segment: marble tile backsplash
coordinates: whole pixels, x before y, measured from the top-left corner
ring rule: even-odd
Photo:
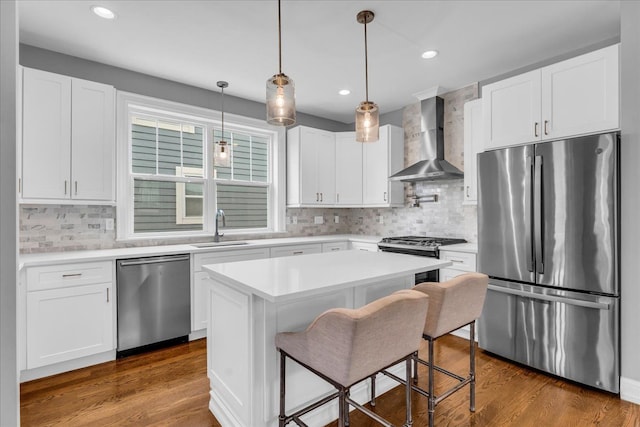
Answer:
[[[355,209],[333,208],[289,208],[286,212],[286,232],[274,234],[243,235],[237,239],[255,239],[269,237],[293,237],[335,234],[356,234],[386,236],[411,235],[426,235],[442,237],[460,237],[472,242],[477,241],[477,206],[463,205],[464,185],[462,180],[405,184],[405,206],[398,208],[359,208]],[[187,243],[210,240],[202,237],[186,239],[164,239],[118,242],[114,230],[106,230],[106,219],[116,219],[116,206],[21,205],[19,214],[20,228],[20,253],[29,253],[105,249],[127,247]],[[442,95],[445,102],[445,158],[463,170],[463,103],[478,96],[477,83],[464,88]],[[405,106],[403,113],[403,126],[405,133],[405,166],[409,166],[420,159],[420,102]],[[412,207],[414,194],[420,196],[438,194],[438,202],[421,202],[419,207]],[[322,217],[322,224],[315,224],[315,217]]]

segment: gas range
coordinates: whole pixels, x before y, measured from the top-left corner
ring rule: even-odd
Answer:
[[[467,240],[456,238],[446,238],[417,236],[403,236],[399,237],[385,237],[377,244],[381,251],[401,253],[409,254],[432,257],[439,257],[439,249],[441,246],[461,243],[465,243]]]

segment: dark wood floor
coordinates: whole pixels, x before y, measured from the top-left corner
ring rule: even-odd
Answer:
[[[208,381],[206,377],[206,356],[205,339],[190,343],[21,384],[21,419],[24,426],[219,426],[208,410]],[[518,366],[480,351],[477,358],[478,379],[476,413],[468,412],[468,394],[466,390],[460,391],[436,407],[436,426],[543,426],[547,427],[588,426],[615,426],[640,427],[640,406],[621,401],[617,396],[587,388]],[[468,341],[451,336],[439,340],[436,345],[436,361],[447,361],[446,366],[466,372]],[[404,418],[404,390],[399,386],[378,399],[375,410],[396,425],[402,425]],[[427,401],[414,393],[414,427],[427,426]],[[351,420],[354,427],[379,426],[354,410]],[[437,377],[436,386],[444,386],[447,380]],[[426,372],[421,372],[421,383],[426,380]]]

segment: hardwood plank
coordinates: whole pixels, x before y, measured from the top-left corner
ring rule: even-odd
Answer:
[[[170,348],[156,351],[21,384],[21,414],[23,426],[158,426],[221,427],[208,410],[209,384],[206,374],[206,341],[202,339]],[[609,426],[640,427],[640,406],[620,400],[618,396],[586,387],[529,369],[480,351],[477,355],[476,413],[469,412],[468,388],[454,394],[436,407],[436,423],[437,427],[454,426],[537,426],[554,427],[577,426]],[[448,336],[436,341],[435,362],[464,376],[468,370],[468,341],[454,336]],[[399,426],[404,422],[404,388],[399,386],[378,398],[374,411]],[[427,400],[414,393],[412,401],[414,426],[426,426],[428,418]],[[377,423],[354,410],[351,419],[353,427],[378,427]],[[437,392],[450,384],[450,380],[438,374],[435,385]],[[427,368],[421,365],[419,382],[424,388],[427,384]],[[421,350],[421,355],[426,358],[426,341]]]

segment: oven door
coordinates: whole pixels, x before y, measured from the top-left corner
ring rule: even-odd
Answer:
[[[439,282],[439,270],[433,270],[429,271],[415,274],[415,283],[416,285],[420,283],[427,282]]]
[[[438,258],[437,252],[433,251],[416,249],[404,248],[392,247],[378,244],[378,246],[380,251],[387,252],[400,253],[409,255],[424,256],[429,257]],[[439,282],[439,270],[433,270],[431,271],[423,272],[415,274],[415,284],[426,282]]]

